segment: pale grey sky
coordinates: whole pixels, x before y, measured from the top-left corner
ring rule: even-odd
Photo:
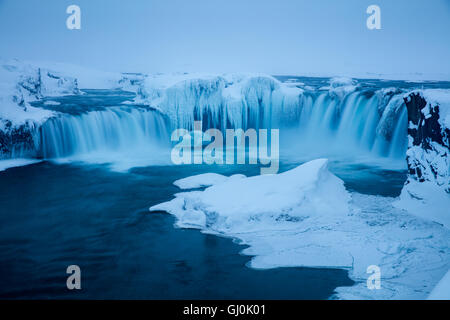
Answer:
[[[450,74],[450,0],[307,0],[225,0],[52,0],[0,0],[0,57],[36,61],[64,62],[113,71],[136,71],[159,72],[186,71],[213,72],[261,72],[275,74],[358,74],[367,72],[388,74],[395,73],[405,73]],[[69,4],[78,4],[82,11],[82,30],[67,30],[65,22],[68,16],[66,9]],[[381,7],[382,30],[367,30],[366,25],[366,7],[375,3]]]

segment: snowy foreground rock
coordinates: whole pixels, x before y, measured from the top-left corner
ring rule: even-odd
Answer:
[[[176,215],[178,227],[197,228],[205,232],[230,236],[250,246],[242,252],[252,256],[250,266],[254,268],[293,267],[297,266],[340,268],[348,269],[350,277],[357,282],[354,286],[338,288],[336,298],[377,299],[425,299],[450,266],[450,231],[432,222],[418,218],[392,206],[393,198],[363,195],[346,191],[342,181],[327,170],[327,160],[320,159],[309,162],[289,171],[276,175],[221,178],[216,175],[202,175],[180,180],[176,184],[183,187],[210,186],[204,190],[178,193],[174,200],[151,207],[149,211],[164,211]],[[366,283],[368,277],[367,268],[371,265],[378,265],[381,269],[381,290],[368,290]]]

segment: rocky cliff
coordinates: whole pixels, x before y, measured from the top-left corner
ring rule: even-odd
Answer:
[[[450,130],[449,126],[450,94],[448,90],[429,89],[414,91],[406,95],[404,99],[408,113],[408,148],[406,156],[408,167],[408,177],[400,198],[399,206],[420,216],[433,220],[450,228],[450,150]]]

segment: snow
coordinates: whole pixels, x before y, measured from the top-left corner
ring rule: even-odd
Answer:
[[[429,107],[439,106],[439,121],[440,125],[444,128],[450,128],[450,89],[420,89],[407,92],[404,96],[409,102],[411,94],[418,94],[424,98],[427,102],[428,108],[424,108],[421,112],[426,116],[430,111]]]
[[[0,160],[0,172],[3,171],[4,171],[10,168],[25,166],[41,162],[41,160],[31,159],[9,159],[5,160]]]
[[[151,210],[161,210],[173,212],[180,218],[180,222],[184,224],[183,217],[188,216],[187,223],[191,223],[194,216],[196,221],[203,221],[218,222],[213,227],[218,231],[223,231],[227,228],[239,228],[245,225],[244,221],[255,219],[259,220],[274,221],[278,219],[302,219],[306,216],[320,212],[325,212],[330,215],[345,215],[348,211],[347,203],[349,198],[342,181],[330,173],[327,169],[328,160],[320,159],[305,164],[287,172],[277,175],[270,175],[236,179],[231,177],[227,180],[214,185],[199,193],[180,193],[175,200],[151,208]],[[218,178],[214,176],[217,181],[212,181],[211,175],[207,175],[208,180],[205,184],[217,182]],[[198,185],[199,177],[195,177],[190,180],[183,180],[190,182],[195,181]],[[179,212],[178,207],[182,202],[185,209]],[[203,224],[197,227],[204,227],[207,225]]]
[[[8,60],[6,61],[0,60],[0,130],[5,130],[5,121],[10,121],[13,126],[18,126],[31,123],[41,123],[53,115],[53,112],[39,108],[32,107],[29,103],[45,96],[59,96],[78,93],[78,89],[76,79],[64,76],[57,72],[35,66],[14,60]]]
[[[53,106],[57,106],[61,104],[61,103],[56,101],[48,100],[49,101],[45,101],[44,104],[44,105]]]
[[[433,290],[429,296],[428,295],[428,300],[450,300],[450,269]]]
[[[450,89],[426,89],[421,91],[422,96],[424,97],[427,102],[433,106],[439,105],[439,110],[440,116],[439,120],[440,124],[446,128],[450,128]]]
[[[435,223],[419,218],[393,206],[395,199],[348,192],[340,179],[328,172],[326,159],[320,159],[309,162],[289,171],[279,174],[227,180],[222,179],[204,190],[178,193],[173,200],[151,207],[149,211],[165,211],[176,216],[178,227],[200,229],[204,232],[232,237],[249,246],[242,253],[252,256],[249,266],[253,268],[304,267],[346,268],[351,278],[357,282],[354,286],[337,288],[336,298],[347,299],[422,299],[427,297],[438,281],[450,266],[450,231]],[[368,278],[367,269],[369,265],[378,265],[381,269],[381,290],[369,290],[365,284]],[[200,185],[202,175],[191,179]],[[215,183],[210,176],[202,176],[210,179],[205,184]]]
[[[397,207],[401,208],[420,217],[434,221],[439,223],[450,229],[450,194],[446,192],[444,188],[431,181],[420,182],[410,179],[408,184],[405,185],[398,201],[393,204]]]
[[[120,73],[114,73],[95,70],[69,64],[39,62],[41,63],[13,60],[0,60],[0,130],[5,130],[5,121],[10,121],[13,126],[41,124],[50,117],[54,116],[55,112],[39,108],[32,107],[29,103],[46,97],[56,97],[68,95],[80,94],[79,88],[100,89],[114,89],[120,87],[119,81],[124,76]],[[44,105],[57,105],[57,101],[44,101]]]
[[[212,186],[212,185],[216,185],[222,183],[231,179],[238,179],[245,178],[245,176],[240,174],[236,175],[233,175],[229,177],[215,173],[207,173],[180,179],[175,181],[173,184],[181,189],[193,189]]]
[[[118,81],[122,78],[122,74],[117,72],[108,72],[104,71],[66,63],[52,62],[48,62],[42,61],[40,62],[28,62],[26,63],[44,68],[51,70],[58,70],[64,73],[64,75],[72,77],[77,79],[79,89],[112,89],[118,87]]]
[[[344,77],[335,77],[330,79],[329,83],[329,87],[325,87],[324,89],[328,90],[330,94],[333,94],[337,96],[341,99],[343,98],[350,93],[354,92],[357,88],[357,84],[356,81],[350,78]]]

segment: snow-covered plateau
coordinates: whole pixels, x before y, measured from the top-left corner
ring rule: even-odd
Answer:
[[[409,172],[400,197],[396,198],[360,194],[346,190],[341,180],[329,171],[327,159],[318,159],[276,175],[249,177],[238,175],[228,177],[214,173],[178,180],[174,184],[182,189],[207,188],[178,193],[173,200],[151,208],[169,212],[177,217],[177,226],[193,228],[238,239],[249,246],[244,253],[252,256],[250,266],[256,268],[292,267],[296,266],[345,268],[356,282],[355,286],[338,288],[335,298],[380,299],[422,299],[428,297],[450,298],[447,282],[450,265],[450,161],[449,157],[450,117],[450,89],[431,82],[417,85],[407,82],[388,82],[345,78],[317,79],[287,79],[261,74],[228,74],[220,75],[179,73],[175,74],[110,73],[61,64],[34,64],[12,60],[0,62],[0,160],[0,168],[26,165],[38,160],[54,160],[76,156],[84,159],[99,154],[119,159],[128,156],[133,158],[132,166],[154,165],[156,154],[163,154],[161,145],[168,141],[173,128],[193,129],[194,121],[202,120],[204,128],[283,128],[285,134],[280,139],[289,145],[282,154],[294,162],[306,155],[310,158],[322,158],[324,148],[329,154],[358,158],[372,157],[402,164]],[[88,89],[100,89],[130,94],[117,105],[68,112],[63,97],[88,95]],[[368,290],[366,284],[368,265],[379,265],[382,273],[382,290]],[[152,151],[136,154],[144,148]]]

